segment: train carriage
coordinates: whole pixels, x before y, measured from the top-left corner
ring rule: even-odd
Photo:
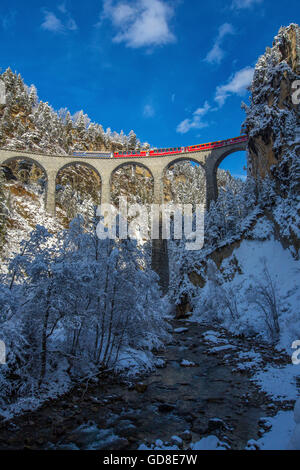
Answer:
[[[113,153],[111,152],[106,152],[88,151],[74,151],[73,154],[73,156],[82,157],[103,158],[111,158],[113,157]]]
[[[227,146],[236,143],[245,142],[249,139],[246,135],[242,135],[237,137],[229,139],[190,146],[184,147],[163,148],[148,150],[143,150],[139,152],[118,152],[107,152],[85,151],[74,151],[72,156],[82,157],[105,158],[135,158],[158,157],[166,156],[171,155],[175,155],[181,153],[187,153],[213,149]]]

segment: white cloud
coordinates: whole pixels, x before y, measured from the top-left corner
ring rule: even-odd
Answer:
[[[235,33],[233,26],[229,23],[223,23],[219,28],[218,35],[212,48],[208,53],[205,59],[206,62],[213,64],[215,63],[218,64],[222,61],[223,58],[225,53],[221,46],[224,38],[228,35],[231,35]]]
[[[109,18],[114,27],[118,29],[118,33],[114,36],[113,41],[119,43],[124,42],[127,47],[136,48],[163,45],[174,42],[176,39],[173,33],[170,31],[169,22],[174,14],[174,7],[165,1],[161,0],[135,0],[134,2],[124,1],[104,0],[103,18]]]
[[[209,112],[210,108],[209,102],[205,101],[204,106],[199,108],[194,111],[192,118],[183,120],[177,127],[176,131],[179,133],[184,134],[188,132],[192,129],[200,129],[204,128],[208,126],[208,123],[204,122],[203,122],[202,118]]]
[[[231,7],[233,9],[247,9],[252,7],[253,5],[262,3],[264,1],[262,0],[233,0]]]
[[[55,33],[65,33],[68,31],[76,31],[78,28],[76,23],[69,13],[66,8],[65,3],[61,3],[63,4],[58,5],[58,9],[62,15],[63,19],[58,18],[54,12],[49,11],[45,10],[44,12],[44,20],[40,27],[43,29]]]
[[[188,132],[192,129],[201,129],[208,127],[209,123],[203,120],[204,116],[211,112],[215,112],[224,105],[227,99],[231,95],[243,95],[252,81],[254,72],[254,68],[250,67],[245,67],[234,74],[225,85],[217,86],[214,100],[218,103],[219,107],[211,107],[207,100],[203,106],[194,111],[191,118],[188,118],[179,123],[176,130],[179,133],[184,134]]]
[[[150,104],[148,104],[144,106],[143,113],[144,117],[149,118],[154,116],[155,115],[155,111],[154,107]]]
[[[233,94],[239,95],[243,95],[246,91],[248,86],[251,84],[253,77],[254,72],[254,68],[250,67],[245,67],[234,74],[230,79],[227,84],[223,85],[217,87],[215,97],[215,101],[218,103],[219,107],[222,107],[229,96]]]
[[[55,14],[51,12],[47,11],[44,14],[44,21],[41,26],[42,29],[53,32],[57,33],[61,33],[65,30],[64,26],[59,18],[57,18]]]

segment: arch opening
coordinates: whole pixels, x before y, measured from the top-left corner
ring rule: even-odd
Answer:
[[[25,190],[26,189],[40,196],[42,195],[45,197],[46,192],[47,188],[47,173],[41,164],[34,160],[26,156],[18,156],[16,157],[12,157],[5,161],[1,164],[6,182],[10,184],[17,184],[17,182],[23,186]]]
[[[219,192],[219,188],[225,190],[225,187],[229,184],[233,189],[236,185],[236,189],[242,185],[247,176],[246,163],[246,144],[244,144],[216,155],[211,162],[208,162],[207,171],[207,182],[208,186],[207,197],[207,206],[209,207],[211,200],[217,200]]]
[[[218,165],[218,169],[224,171],[229,172],[232,177],[242,179],[240,180],[245,180],[247,176],[247,156],[246,151],[237,151],[237,152],[226,155]]]
[[[117,208],[119,205],[119,197],[126,197],[129,204],[150,204],[153,202],[154,194],[154,179],[152,173],[146,166],[141,163],[133,163],[127,162],[120,165],[112,172],[110,180],[111,196],[111,201]]]
[[[8,252],[17,243],[28,236],[28,232],[36,227],[37,224],[41,224],[41,219],[43,219],[43,225],[47,226],[47,217],[44,211],[47,191],[47,184],[48,180],[46,170],[37,162],[29,157],[17,156],[8,159],[1,163],[1,176],[0,189],[2,201],[0,219],[0,253],[5,245]]]
[[[183,158],[172,161],[165,169],[163,175],[163,198],[164,202],[171,202],[177,204],[205,204],[206,200],[206,178],[204,169],[202,165],[196,161],[188,158],[182,159]]]
[[[71,220],[78,215],[82,215],[87,224],[91,221],[95,213],[95,207],[100,204],[101,196],[101,177],[97,170],[90,164],[73,162],[66,165],[59,170],[56,176],[56,188],[55,195],[56,215],[65,226],[68,226]]]

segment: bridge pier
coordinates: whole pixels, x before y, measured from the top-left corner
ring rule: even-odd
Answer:
[[[163,173],[160,171],[159,171],[152,172],[152,173],[154,181],[153,203],[156,204],[161,205],[163,202],[163,177]]]
[[[156,240],[152,240],[152,257],[151,264],[152,270],[156,272],[159,277],[159,284],[161,288],[163,295],[167,294],[169,286],[169,268],[168,245],[168,241],[161,238]]]
[[[158,215],[159,221],[158,219],[159,233],[157,239],[152,239],[152,255],[151,264],[152,270],[156,272],[159,277],[159,284],[161,288],[163,296],[167,294],[169,286],[169,268],[168,245],[168,240],[162,239],[162,216],[161,211]],[[154,188],[153,203],[159,205],[163,204],[164,200],[163,193],[163,179],[164,173],[160,171],[153,172],[154,184]]]
[[[56,208],[56,172],[51,171],[47,171],[47,180],[46,201],[46,208],[47,212],[53,216],[55,216]]]
[[[207,164],[205,168],[206,184],[206,210],[209,210],[211,202],[216,201],[218,196],[217,177],[217,170],[215,166]]]
[[[108,175],[103,175],[101,181],[101,204],[109,204],[111,200],[110,183],[110,179]]]

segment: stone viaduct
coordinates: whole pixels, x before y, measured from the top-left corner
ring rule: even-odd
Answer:
[[[41,154],[24,151],[4,150],[0,150],[0,165],[4,165],[16,159],[28,160],[41,168],[44,172],[47,180],[46,203],[46,210],[54,216],[55,214],[56,179],[59,172],[65,168],[73,164],[82,164],[87,166],[94,170],[100,176],[101,182],[101,203],[110,203],[110,192],[112,175],[118,169],[128,164],[133,164],[141,166],[145,168],[151,173],[154,183],[154,203],[159,204],[163,204],[163,179],[166,169],[176,163],[183,161],[192,161],[200,164],[205,172],[206,178],[206,193],[207,207],[209,207],[211,201],[217,199],[217,180],[216,176],[218,167],[222,161],[230,154],[238,151],[242,151],[246,150],[247,142],[239,142],[215,149],[176,154],[158,157],[158,156],[139,157],[99,158],[92,156],[78,157],[74,156]]]

